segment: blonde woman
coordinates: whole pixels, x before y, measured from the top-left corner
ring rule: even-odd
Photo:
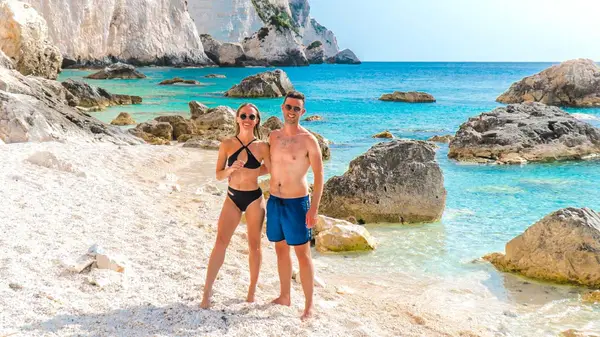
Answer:
[[[263,163],[267,169],[270,167],[268,143],[259,140],[260,136],[260,112],[255,105],[247,103],[240,106],[236,112],[235,131],[235,136],[224,140],[220,145],[216,170],[216,176],[218,180],[228,179],[229,183],[228,193],[223,205],[218,222],[218,231],[215,245],[212,251],[208,266],[201,307],[206,308],[210,307],[213,284],[224,261],[226,250],[232,236],[241,219],[241,214],[245,212],[247,224],[249,251],[250,283],[247,298],[247,302],[254,302],[256,286],[258,280],[262,257],[260,244],[262,227],[265,215],[265,203],[262,192],[258,185],[258,179]]]

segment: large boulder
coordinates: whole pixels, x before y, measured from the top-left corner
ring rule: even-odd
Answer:
[[[136,123],[132,116],[128,113],[124,112],[121,112],[116,118],[111,121],[112,126],[113,125],[124,126],[131,125],[135,125]]]
[[[165,144],[173,139],[173,128],[171,124],[167,122],[159,122],[155,120],[144,122],[137,125],[134,129],[130,129],[131,133],[147,141],[148,143],[148,138],[156,137],[165,141],[160,143]]]
[[[0,4],[0,50],[13,60],[15,68],[24,75],[31,75],[38,76],[50,79],[56,79],[61,68],[62,61],[62,57],[59,49],[50,42],[46,20],[30,5],[19,1],[2,1]]]
[[[375,241],[367,230],[362,225],[348,224],[343,225],[338,224],[331,228],[318,234],[316,238],[315,246],[318,252],[335,252],[358,251],[369,251],[375,249]]]
[[[134,66],[118,62],[107,67],[95,73],[89,75],[84,78],[90,79],[134,79],[147,78],[144,74],[136,70]]]
[[[71,105],[74,105],[85,108],[90,108],[94,110],[102,109],[109,106],[139,104],[143,101],[140,96],[135,96],[115,94],[110,93],[104,89],[90,85],[84,82],[71,79],[67,79],[69,80],[62,82],[62,86],[76,99],[75,101],[71,100]]]
[[[222,42],[218,41],[208,34],[203,34],[200,36],[207,55],[212,61],[221,66],[241,66],[243,62],[246,59],[243,47],[240,43]]]
[[[308,60],[310,64],[320,64],[324,63],[325,58],[323,45],[321,41],[315,41],[312,43],[306,48],[305,53]]]
[[[386,101],[406,102],[413,103],[429,103],[436,102],[436,99],[430,94],[423,92],[404,92],[396,91],[391,94],[385,94],[380,97],[379,100]]]
[[[160,123],[163,122],[169,123],[172,127],[172,134],[173,140],[177,140],[180,136],[185,135],[193,135],[195,132],[195,127],[194,123],[190,120],[185,119],[183,116],[177,115],[170,115],[168,116],[160,116],[155,118],[154,120]]]
[[[600,68],[592,60],[586,59],[576,59],[567,61],[544,70],[537,74],[525,78],[512,84],[508,90],[497,98],[497,102],[509,104],[511,103],[534,102],[540,102],[549,105],[563,106],[586,107],[600,106]]]
[[[201,34],[200,37],[204,50],[206,54],[214,63],[218,64],[219,56],[218,50],[222,44],[221,42],[215,39],[209,34]]]
[[[191,119],[196,119],[202,115],[204,115],[209,109],[207,106],[197,101],[190,101],[188,104],[190,109]]]
[[[349,49],[345,49],[336,54],[336,55],[329,58],[327,60],[328,63],[345,64],[361,64],[361,62],[355,54]]]
[[[248,66],[305,66],[309,64],[300,41],[299,41],[295,32],[288,27],[275,25],[272,23],[262,28],[251,36],[243,40],[242,45],[246,59],[242,64]]]
[[[235,116],[236,112],[232,108],[225,106],[219,106],[217,107],[208,109],[204,114],[197,116],[194,120],[196,127],[202,130],[213,130],[229,131],[233,132],[234,128]]]
[[[326,182],[320,206],[320,213],[334,218],[346,218],[353,216],[360,222],[416,223],[437,221],[441,218],[445,205],[446,193],[442,171],[435,159],[435,150],[431,144],[423,141],[401,140],[395,140],[374,145],[365,153],[350,162],[349,169],[344,175],[333,177]]]
[[[25,76],[15,70],[0,67],[0,137],[5,143],[24,142],[56,141],[85,142],[105,141],[120,144],[141,144],[140,140],[124,132],[117,127],[110,126],[68,105],[67,97],[71,94],[58,82],[44,79],[39,77]]]
[[[449,157],[462,161],[508,163],[524,163],[528,161],[546,161],[576,159],[581,159],[587,156],[600,153],[600,129],[577,119],[556,107],[552,107],[539,103],[524,103],[522,104],[512,104],[505,107],[500,107],[472,118],[461,125],[454,139],[450,143]]]
[[[244,78],[241,83],[230,88],[225,94],[226,97],[242,97],[246,98],[269,97],[281,97],[286,95],[290,91],[295,90],[287,75],[283,70],[277,69],[278,70],[264,72]]]
[[[600,214],[590,209],[584,208],[564,208],[548,215],[530,227],[522,234],[508,242],[506,246],[506,254],[494,253],[484,257],[500,270],[510,272],[516,272],[528,277],[563,283],[568,282],[596,288],[600,288]]]
[[[278,117],[272,116],[265,121],[260,127],[261,135],[263,139],[267,140],[271,132],[275,130],[283,128],[284,124]],[[331,151],[329,145],[330,141],[325,138],[321,135],[308,129],[308,131],[316,138],[322,153],[322,158],[325,160],[329,160],[331,156]]]

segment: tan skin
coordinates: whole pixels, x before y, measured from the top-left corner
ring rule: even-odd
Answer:
[[[283,129],[272,132],[269,137],[271,160],[270,171],[271,175],[270,184],[270,193],[281,198],[295,198],[309,195],[309,188],[306,176],[310,167],[312,167],[314,178],[314,185],[310,208],[306,215],[305,222],[308,228],[312,228],[317,222],[318,209],[323,189],[323,165],[321,151],[316,138],[305,129],[299,125],[299,120],[305,112],[303,100],[291,98],[287,98],[282,106],[282,110],[285,122]],[[310,242],[300,246],[293,246],[299,263],[301,282],[305,298],[305,308],[300,319],[305,320],[313,315],[314,269],[311,256]],[[284,240],[275,244],[278,261],[278,268],[280,283],[280,295],[272,303],[289,306],[291,302],[291,287],[292,265],[289,245]]]
[[[242,213],[228,196],[224,201],[218,222],[218,229],[216,241],[209,260],[201,308],[209,308],[211,304],[210,300],[212,292],[212,287],[217,276],[218,272],[224,261],[226,250],[231,238],[241,219]],[[266,169],[249,169],[243,167],[247,159],[247,153],[243,149],[238,156],[238,160],[233,163],[231,167],[227,167],[227,159],[241,147],[240,141],[233,137],[222,141],[220,146],[216,169],[216,176],[218,180],[228,179],[230,188],[243,191],[252,191],[258,189],[258,176]],[[265,214],[265,201],[262,196],[250,204],[246,210],[247,229],[249,250],[250,282],[247,298],[247,302],[254,302],[256,289],[262,257],[260,240]],[[236,119],[240,129],[238,137],[244,144],[250,143],[254,138],[253,129],[259,122],[258,117],[254,122],[247,118],[243,120],[238,116],[242,114],[258,116],[256,110],[250,106],[245,106],[240,110]],[[259,162],[263,162],[263,166],[268,170],[270,163],[269,144],[258,140],[247,146]]]

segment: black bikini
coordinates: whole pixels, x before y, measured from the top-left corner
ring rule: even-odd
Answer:
[[[229,186],[228,191],[229,197],[240,210],[240,211],[244,212],[250,204],[261,197],[262,197],[262,191],[259,187],[257,190],[249,191],[244,191],[236,190],[230,187]],[[248,146],[257,139],[254,139],[246,145],[236,136],[236,139],[241,143],[242,147],[234,153],[228,158],[228,166],[231,166],[237,159],[242,150],[246,150],[248,157],[248,159],[243,168],[253,169],[257,169],[261,167],[261,162],[259,162],[249,149]]]

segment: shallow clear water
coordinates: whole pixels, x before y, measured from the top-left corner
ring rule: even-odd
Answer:
[[[473,261],[490,252],[503,251],[505,243],[522,232],[530,225],[548,213],[566,206],[587,207],[600,210],[600,161],[570,162],[516,166],[473,165],[459,164],[446,158],[448,147],[442,144],[436,155],[442,168],[448,193],[446,210],[441,222],[422,225],[372,225],[368,228],[379,241],[379,248],[372,254],[316,257],[332,266],[332,274],[374,275],[400,294],[407,284],[398,281],[398,277],[415,276],[413,280],[429,278],[428,291],[438,292],[450,285],[479,289],[472,299],[474,306],[497,307],[506,322],[499,323],[493,314],[481,321],[497,326],[489,329],[502,335],[553,335],[569,327],[600,331],[600,311],[598,307],[580,305],[578,299],[579,290],[571,287],[547,285],[496,272],[486,264]],[[332,141],[332,158],[325,166],[327,177],[342,174],[351,160],[377,142],[370,135],[388,129],[399,138],[426,139],[433,135],[454,133],[460,124],[470,117],[500,106],[494,99],[515,81],[549,67],[550,63],[364,63],[359,66],[325,65],[302,68],[284,68],[297,89],[307,95],[307,115],[317,114],[324,117],[324,121],[304,124]],[[87,81],[116,93],[140,95],[144,100],[143,105],[115,107],[93,114],[108,123],[121,111],[131,112],[138,123],[165,113],[189,114],[187,102],[197,100],[209,106],[224,105],[235,107],[248,100],[223,98],[223,92],[246,76],[265,70],[258,68],[208,68],[198,69],[140,68],[149,78],[138,80]],[[380,95],[395,90],[429,92],[437,98],[437,104],[412,104],[377,101]],[[253,99],[265,116],[280,115],[281,99]],[[208,85],[199,87],[179,86],[158,86],[159,81],[176,76],[198,80]],[[590,123],[600,127],[600,109],[568,109]],[[469,301],[457,302],[458,295],[437,297],[430,302],[456,309]],[[91,72],[66,69],[59,79],[80,78]],[[204,79],[208,73],[226,74],[227,79]],[[512,309],[519,311],[518,315],[502,313]],[[337,267],[339,259],[344,259],[343,267]]]

